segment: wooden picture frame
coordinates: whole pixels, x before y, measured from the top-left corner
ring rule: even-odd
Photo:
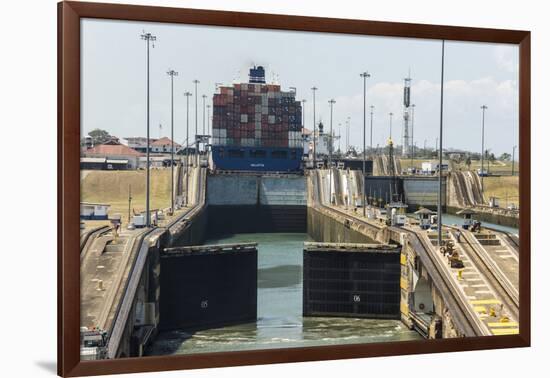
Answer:
[[[496,348],[525,347],[530,346],[530,266],[531,262],[530,253],[530,83],[531,79],[530,56],[530,31],[521,31],[370,21],[189,9],[76,2],[60,2],[58,9],[58,375],[63,376],[74,376],[142,372],[307,361],[473,350]],[[88,18],[202,25],[364,35],[515,44],[519,46],[519,156],[521,176],[520,185],[520,237],[521,241],[520,266],[520,334],[495,337],[473,337],[454,339],[329,346],[235,352],[89,361],[81,361],[79,353],[79,326],[80,313],[79,290],[79,210],[80,194],[79,189],[80,93],[80,22],[81,18]]]

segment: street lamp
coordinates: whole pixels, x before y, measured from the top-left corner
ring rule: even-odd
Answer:
[[[192,81],[195,85],[195,139],[194,137],[195,145],[195,163],[198,168],[198,163],[199,145],[197,141],[198,129],[198,85],[200,81],[196,79]]]
[[[207,96],[203,94],[202,96],[203,102],[203,119],[202,121],[203,125],[203,129],[202,134],[205,135],[206,133],[206,100]]]
[[[186,98],[186,168],[185,170],[186,174],[186,178],[185,201],[185,205],[188,206],[188,202],[189,200],[188,196],[189,182],[189,98],[193,94],[189,92],[185,92],[184,94]]]
[[[305,105],[307,101],[306,99],[303,99],[301,100],[302,104],[302,140],[304,140],[305,120]]]
[[[210,111],[211,105],[209,104],[206,106],[207,110],[207,135],[210,135]]]
[[[178,76],[178,72],[172,69],[167,72],[168,77],[170,75],[171,87],[171,211],[173,215],[175,210],[174,203],[174,76]]]
[[[392,120],[393,114],[391,111],[389,114],[389,138],[391,141],[392,137]]]
[[[484,147],[485,139],[484,133],[485,127],[485,111],[489,108],[485,105],[481,105],[482,113],[482,139],[481,160],[481,182],[482,196],[484,193],[484,178],[485,174],[484,167],[484,163],[485,145]]]
[[[350,133],[351,121],[351,117],[348,116],[346,122],[346,156],[349,151],[350,147]]]
[[[411,155],[411,172],[413,171],[414,165],[415,146],[414,141],[414,129],[415,109],[415,104],[411,104],[412,110],[411,129],[411,144],[412,148]]]
[[[370,107],[371,111],[370,112],[370,152],[372,155],[373,151],[373,115],[374,105],[371,105]]]
[[[363,213],[363,217],[367,216],[366,215],[366,205],[365,207],[366,201],[366,94],[367,88],[366,84],[367,80],[371,75],[366,71],[359,74],[362,79],[363,77],[363,184],[362,182],[363,191],[362,189],[363,194],[362,203]]]
[[[444,85],[444,60],[445,40],[442,40],[441,57],[441,73],[440,96],[440,118],[439,141],[439,164],[438,175],[439,180],[438,201],[437,213],[438,229],[438,246],[442,246],[442,148],[443,126],[443,107]]]
[[[151,227],[150,212],[150,43],[156,41],[156,36],[154,36],[150,33],[145,33],[145,32],[141,35],[141,39],[146,41],[146,49],[147,53],[146,64],[147,69],[146,70],[146,114],[147,136],[146,159],[146,227]]]
[[[513,147],[512,160],[512,176],[514,176],[515,170],[515,153],[517,146],[518,145],[514,145]]]
[[[316,160],[317,162],[316,153],[317,153],[316,148],[316,99],[315,94],[318,89],[318,88],[314,86],[314,87],[311,88],[313,95],[313,127],[313,168],[316,168]]]
[[[333,105],[337,102],[333,99],[332,99],[328,101],[330,108],[330,125],[329,150],[329,200],[332,205],[332,173],[333,175],[332,164],[333,142]]]
[[[338,123],[338,133],[339,131],[338,140],[338,153],[341,157],[341,123]]]

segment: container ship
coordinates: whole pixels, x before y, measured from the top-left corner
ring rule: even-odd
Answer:
[[[255,65],[249,72],[249,82],[234,84],[230,86],[220,86],[213,97],[212,142],[212,161],[214,170],[240,171],[296,172],[302,169],[303,144],[302,131],[302,111],[301,102],[296,100],[294,91],[282,91],[280,85],[266,84],[264,67]]]

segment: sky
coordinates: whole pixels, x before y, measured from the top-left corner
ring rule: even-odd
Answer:
[[[403,101],[403,80],[409,73],[412,79],[411,102],[415,104],[414,139],[419,147],[434,147],[439,131],[441,67],[441,41],[402,38],[186,25],[106,20],[82,19],[82,45],[81,127],[84,135],[98,127],[120,138],[146,135],[146,42],[139,37],[145,31],[157,37],[150,51],[150,104],[151,137],[170,136],[170,79],[166,72],[171,69],[178,71],[178,76],[174,78],[174,140],[183,143],[186,126],[186,91],[192,92],[189,110],[190,131],[195,127],[195,91],[193,80],[198,79],[198,128],[202,130],[202,94],[207,95],[207,104],[211,102],[216,83],[246,82],[249,68],[254,64],[266,67],[266,81],[280,83],[284,91],[295,86],[298,100],[305,99],[305,126],[311,129],[313,125],[313,100],[311,88],[316,86],[316,118],[329,127],[330,111],[328,100],[334,99],[333,127],[337,135],[341,131],[343,148],[346,118],[350,117],[350,144],[362,147],[363,129],[363,79],[358,75],[367,70],[371,76],[367,81],[367,145],[369,144],[370,106],[374,105],[373,120],[373,147],[386,145],[389,135],[389,113],[393,112],[392,135],[396,143],[401,144]],[[518,144],[518,47],[513,45],[445,41],[443,139],[444,147],[481,152],[481,105],[487,105],[485,118],[486,148],[498,155],[504,152],[512,153],[513,146]]]

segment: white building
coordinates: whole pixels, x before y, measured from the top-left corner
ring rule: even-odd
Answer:
[[[108,210],[110,205],[106,204],[96,203],[80,202],[80,219],[93,220],[108,220]]]

